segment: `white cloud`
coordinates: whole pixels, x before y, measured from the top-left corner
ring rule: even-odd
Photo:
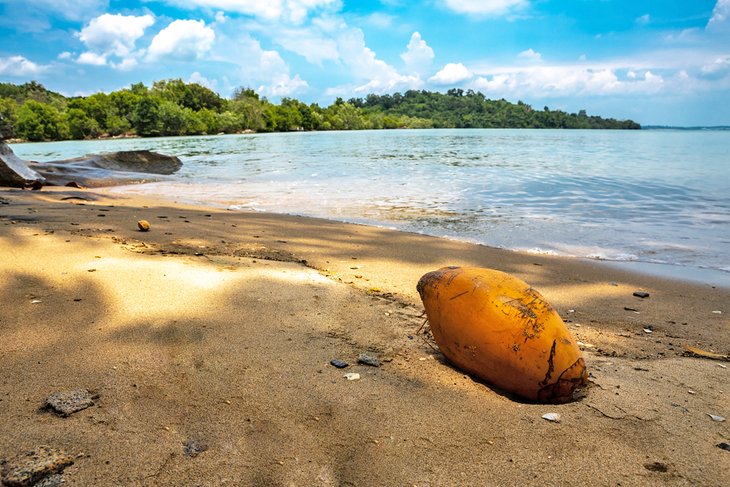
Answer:
[[[429,78],[429,82],[439,85],[449,85],[461,83],[471,79],[474,75],[463,63],[448,63],[439,71],[433,76]]]
[[[422,74],[431,67],[435,55],[433,49],[422,38],[420,32],[414,32],[411,37],[407,46],[407,50],[400,55],[401,59],[405,62],[407,72]]]
[[[531,48],[523,51],[518,54],[518,58],[525,60],[529,62],[539,62],[542,60],[542,56],[540,53],[535,51]]]
[[[57,57],[57,58],[62,60],[69,59],[72,57],[72,53],[67,51],[63,51],[65,52],[61,52]]]
[[[135,51],[136,43],[144,34],[145,30],[154,24],[154,17],[150,15],[135,16],[131,15],[111,14],[107,13],[92,19],[76,36],[90,49],[83,53],[77,58],[77,62],[81,64],[95,65],[100,66],[109,64],[113,68],[121,70],[128,70],[136,66],[140,52]],[[119,62],[109,61],[111,57],[121,58]]]
[[[730,74],[730,56],[724,56],[726,57],[717,58],[713,62],[702,66],[701,69],[701,73],[704,78],[711,79],[718,79]]]
[[[48,66],[39,65],[20,55],[4,58],[0,58],[0,75],[23,77],[24,76],[32,76],[40,74],[47,70]]]
[[[299,75],[291,76],[289,67],[278,52],[273,50],[264,50],[258,41],[249,36],[245,35],[239,39],[236,47],[240,65],[239,74],[241,83],[246,86],[257,86],[260,93],[269,96],[289,96],[306,90],[309,85],[305,80],[301,79]]]
[[[537,97],[572,97],[640,94],[649,95],[658,93],[665,89],[666,83],[664,77],[649,70],[626,70],[625,75],[619,76],[620,69],[597,65],[588,67],[568,65],[536,66],[495,68],[489,73],[484,73],[473,81],[471,87],[482,91],[491,96],[508,98]]]
[[[113,54],[120,57],[126,56],[134,50],[136,41],[144,35],[145,29],[154,23],[154,19],[151,15],[135,16],[127,16],[119,14],[104,14],[91,20],[88,25],[83,28],[78,35],[79,39],[86,45],[89,50],[108,55]]]
[[[528,5],[528,0],[443,0],[444,5],[449,9],[457,13],[470,15],[485,16],[497,16],[507,14],[513,11],[524,7]]]
[[[199,72],[195,70],[188,79],[188,83],[195,83],[213,90],[217,87],[217,81],[208,79]]]
[[[730,0],[717,0],[710,19],[709,20],[707,26],[708,29],[718,28],[725,23],[728,18],[730,18]]]
[[[215,32],[201,20],[175,20],[157,34],[153,39],[148,49],[147,56],[147,61],[156,61],[162,58],[167,57],[182,59],[192,59],[199,58],[210,50],[215,39]]]
[[[351,75],[361,83],[352,90],[357,93],[370,92],[387,92],[402,89],[420,88],[423,83],[418,75],[402,75],[392,66],[377,58],[376,54],[366,45],[363,32],[357,28],[344,28],[337,36],[337,43],[341,62],[349,69]]]
[[[109,0],[24,0],[20,2],[17,0],[0,0],[0,4],[8,4],[14,9],[14,16],[19,8],[24,13],[29,11],[36,16],[46,16],[50,15],[57,16],[70,20],[81,20],[88,17],[91,14],[101,11],[108,6]]]
[[[369,25],[382,29],[391,28],[396,20],[394,16],[386,14],[379,12],[375,12],[365,17],[365,22]]]
[[[281,20],[298,24],[303,23],[311,13],[329,8],[339,8],[341,0],[212,0],[162,0],[166,3],[189,9],[202,8],[216,9],[225,12],[229,12],[247,15],[267,20]]]
[[[77,58],[77,62],[81,64],[100,66],[106,65],[107,61],[105,54],[99,54],[89,51],[83,53]]]
[[[331,60],[336,61],[339,57],[337,45],[335,41],[311,29],[286,29],[282,28],[273,39],[278,44],[288,50],[304,57],[308,62],[321,66],[323,61]]]

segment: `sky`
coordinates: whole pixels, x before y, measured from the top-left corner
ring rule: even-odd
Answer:
[[[135,83],[177,78],[207,86],[228,98],[238,86],[252,88],[275,102],[286,96],[327,106],[335,99],[415,90],[446,91],[452,88],[480,91],[488,97],[573,112],[585,109],[590,114],[636,121],[645,125],[730,125],[730,0],[427,0],[420,2],[401,0],[0,0],[0,82],[22,83],[33,80],[68,96],[114,91]]]

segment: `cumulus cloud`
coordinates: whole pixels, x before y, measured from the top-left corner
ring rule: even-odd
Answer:
[[[635,23],[639,25],[647,25],[651,22],[651,18],[649,14],[645,14],[635,19]]]
[[[88,50],[77,57],[77,63],[101,66],[109,62],[109,58],[113,56],[122,60],[109,63],[114,68],[127,71],[137,64],[136,58],[139,54],[135,49],[137,40],[143,36],[146,29],[154,23],[154,18],[150,15],[135,16],[131,15],[111,14],[107,13],[92,19],[76,36],[84,43]]]
[[[98,54],[93,52],[88,51],[83,53],[77,58],[77,62],[81,64],[91,65],[98,66],[104,66],[107,62],[106,55],[102,54]]]
[[[482,16],[497,16],[507,14],[524,7],[529,3],[528,0],[443,0],[444,6],[450,10],[462,14]]]
[[[365,43],[364,33],[360,29],[347,27],[337,34],[337,43],[341,61],[349,70],[351,75],[360,82],[353,90],[355,93],[372,92],[387,92],[403,89],[420,88],[423,83],[418,75],[402,75],[392,66],[377,57],[375,53]]]
[[[199,72],[195,70],[188,79],[188,83],[195,83],[213,90],[215,90],[217,86],[217,81],[208,79]]]
[[[28,76],[32,76],[40,74],[47,70],[47,66],[37,64],[20,55],[17,55],[4,58],[0,57],[0,75],[21,77]]]
[[[258,41],[248,36],[242,36],[237,45],[240,62],[239,76],[242,84],[248,86],[256,86],[259,93],[269,96],[290,96],[306,90],[310,85],[298,75],[291,77],[290,68],[276,50],[264,50]]]
[[[202,8],[216,9],[225,12],[230,12],[247,15],[267,20],[280,20],[300,24],[313,12],[329,8],[338,8],[341,0],[269,0],[265,1],[257,0],[162,0],[169,4],[189,9]]]
[[[463,63],[448,63],[439,71],[433,76],[429,78],[429,82],[439,85],[451,85],[458,84],[471,79],[474,75]]]
[[[168,57],[180,59],[194,59],[199,58],[211,49],[215,38],[215,32],[201,20],[175,20],[157,34],[153,39],[148,49],[147,56],[147,61],[156,61],[162,58]]]
[[[518,54],[518,58],[525,60],[529,62],[540,62],[542,59],[542,55],[538,52],[535,51],[531,48],[523,51]]]
[[[422,38],[420,32],[414,32],[411,37],[407,46],[407,50],[400,55],[401,59],[405,62],[407,72],[422,74],[431,67],[435,55],[433,49]]]
[[[702,77],[708,79],[719,79],[724,77],[730,73],[730,56],[725,56],[714,60],[714,62],[702,66],[701,71]]]
[[[135,48],[136,41],[144,35],[144,31],[154,23],[154,19],[151,15],[135,16],[127,16],[119,14],[104,14],[91,20],[78,34],[79,39],[86,45],[89,50],[106,55],[113,54],[120,57],[128,56]]]

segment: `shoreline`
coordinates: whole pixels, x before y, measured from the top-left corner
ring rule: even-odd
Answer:
[[[0,366],[6,373],[0,384],[0,458],[7,459],[45,444],[69,452],[75,460],[62,474],[68,485],[339,485],[730,485],[729,454],[716,445],[730,441],[729,423],[709,416],[730,417],[730,369],[722,362],[685,355],[685,344],[721,354],[730,354],[730,293],[725,289],[633,273],[575,259],[527,254],[374,227],[306,217],[230,211],[95,191],[45,187],[42,191],[0,190],[0,241],[6,258],[0,259]],[[450,365],[419,333],[423,310],[415,285],[423,273],[451,264],[493,267],[518,276],[538,289],[555,307],[583,349],[592,383],[581,400],[561,405],[528,404],[472,379]],[[80,387],[99,394],[94,405],[63,419],[37,409],[51,393]],[[378,357],[380,368],[356,363],[362,353]],[[351,363],[344,371],[328,365],[335,357]],[[560,424],[541,419],[549,411],[562,415]],[[149,232],[138,231],[136,222],[144,218],[152,224]],[[361,380],[345,380],[345,372],[359,372]],[[632,294],[640,290],[650,293],[644,300]]]

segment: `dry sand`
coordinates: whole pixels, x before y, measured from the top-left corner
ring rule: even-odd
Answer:
[[[3,190],[0,194],[0,456],[7,460],[43,444],[70,453],[76,460],[62,473],[66,485],[420,486],[559,485],[730,485],[730,452],[716,446],[730,440],[730,422],[714,421],[708,414],[730,417],[730,363],[684,356],[682,344],[730,354],[730,290],[631,274],[597,263],[524,254],[364,226],[277,215],[237,213],[65,188],[38,192]],[[449,264],[489,266],[517,275],[541,291],[556,307],[584,348],[592,384],[581,400],[560,406],[524,403],[452,369],[418,332],[423,309],[414,286],[421,274]],[[66,418],[39,409],[52,393],[79,388],[98,394],[95,404]],[[355,363],[362,352],[380,358],[378,368]],[[563,421],[553,424],[540,417],[547,412],[559,412]],[[334,357],[352,364],[341,371],[328,364]],[[139,218],[151,222],[149,233],[136,230]],[[361,380],[346,381],[346,372],[359,372]],[[651,293],[645,300],[631,295],[639,289]]]

